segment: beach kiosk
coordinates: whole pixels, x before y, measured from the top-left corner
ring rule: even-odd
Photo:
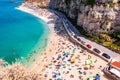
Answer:
[[[114,63],[113,61],[109,67],[111,66],[112,68],[111,67],[109,71],[114,74],[120,78],[120,62],[115,61]]]
[[[109,66],[109,67],[103,69],[105,70],[103,70],[106,75],[113,80],[120,80],[120,62],[119,61],[116,61],[112,62]]]

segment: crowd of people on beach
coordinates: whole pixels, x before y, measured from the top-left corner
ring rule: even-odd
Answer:
[[[50,62],[48,67],[47,65],[47,68],[44,74],[44,77],[46,77],[46,80],[88,80],[86,79],[92,80],[96,79],[97,80],[101,80],[100,77],[101,79],[100,74],[102,77],[103,73],[102,71],[101,73],[102,68],[103,68],[99,62],[103,60],[101,60],[97,57],[92,54],[88,53],[85,49],[83,49],[79,46],[74,43],[70,42],[68,37],[63,34],[62,37],[59,38],[57,51],[54,56],[53,56],[51,61]],[[104,64],[104,61],[103,62]]]
[[[26,6],[29,8],[33,10],[34,10],[35,14],[37,14],[41,16],[43,16],[49,19],[50,20],[46,23],[49,24],[54,24],[54,29],[55,32],[59,38],[56,44],[58,45],[57,49],[55,53],[53,53],[54,55],[50,61],[49,65],[45,65],[45,67],[43,71],[45,70],[44,74],[42,74],[46,79],[47,80],[87,80],[87,79],[91,80],[95,79],[98,80],[102,79],[107,80],[107,79],[103,77],[103,72],[101,71],[107,63],[103,60],[96,56],[88,52],[86,51],[88,50],[83,49],[78,45],[75,43],[70,41],[68,36],[65,31],[64,28],[60,28],[59,26],[55,26],[56,25],[58,20],[58,16],[57,16],[50,11],[51,10],[45,9],[41,9],[36,7]],[[51,51],[46,53],[46,54],[52,52],[52,49]],[[99,64],[101,62],[104,64]],[[57,30],[55,29],[58,28]],[[45,60],[47,59],[46,57]],[[61,27],[61,24],[60,25]],[[47,55],[46,56],[47,58]]]
[[[105,67],[107,63],[103,60],[93,54],[90,53],[86,50],[82,48],[78,45],[70,40],[68,36],[65,31],[63,26],[60,26],[63,24],[57,24],[59,23],[58,16],[54,15],[56,14],[51,13],[51,11],[46,9],[36,9],[36,7],[28,7],[28,6],[26,7],[32,9],[35,14],[48,18],[50,20],[46,23],[52,25],[53,25],[54,29],[53,29],[56,36],[53,36],[58,38],[58,39],[56,43],[54,41],[50,42],[55,45],[51,45],[51,47],[57,45],[57,48],[54,48],[57,50],[53,50],[51,49],[43,54],[41,54],[41,57],[43,57],[43,60],[40,61],[43,62],[44,67],[42,75],[41,73],[35,73],[34,69],[33,70],[34,72],[33,72],[26,68],[21,65],[15,64],[13,65],[15,66],[5,67],[7,68],[0,67],[0,69],[4,69],[1,71],[0,72],[0,80],[1,80],[2,76],[4,78],[3,80],[7,80],[5,79],[12,80],[88,80],[108,80],[103,76],[104,74],[101,70]],[[40,66],[43,65],[39,62],[38,63],[36,59],[35,62],[36,60],[35,64],[36,64],[34,68],[38,69],[37,70],[41,68]],[[53,56],[52,54],[50,55],[53,57],[49,58],[50,56],[49,54],[54,51]],[[49,62],[47,66],[46,63],[48,62]],[[99,63],[103,62],[102,63],[102,64]],[[11,77],[11,79],[8,78]],[[37,64],[37,68],[36,66]]]

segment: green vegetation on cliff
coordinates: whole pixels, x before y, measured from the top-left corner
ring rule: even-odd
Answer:
[[[114,51],[120,52],[120,32],[115,32],[110,34],[104,33],[102,33],[98,36],[97,36],[93,34],[88,33],[81,27],[83,26],[79,26],[76,24],[74,24],[81,34],[90,39],[91,40],[92,40],[105,46],[112,49],[112,50],[116,50]]]
[[[88,5],[94,5],[95,4],[95,0],[89,0],[85,3]]]
[[[87,33],[84,34],[84,35],[98,43],[100,43],[105,46],[111,48],[111,49],[116,51],[120,51],[120,32],[115,32],[117,33],[107,34],[102,34],[99,36],[94,35]]]
[[[114,3],[112,2],[108,2],[108,3],[110,7],[114,7]]]

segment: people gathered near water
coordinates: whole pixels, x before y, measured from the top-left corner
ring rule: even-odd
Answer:
[[[107,78],[102,75],[104,75],[102,71],[101,70],[105,67],[107,63],[105,61],[98,57],[93,54],[90,53],[86,50],[80,47],[80,45],[77,45],[75,42],[71,41],[69,37],[64,29],[63,25],[58,16],[53,13],[52,12],[52,11],[45,9],[39,9],[35,7],[29,6],[28,7],[28,3],[26,7],[26,5],[19,7],[19,9],[23,10],[32,14],[42,19],[46,22],[49,27],[50,31],[50,35],[48,39],[47,48],[42,52],[39,57],[35,59],[33,64],[31,64],[31,67],[26,68],[21,65],[19,65],[15,64],[13,68],[12,66],[6,68],[5,67],[3,71],[0,71],[0,80],[6,80],[5,78],[9,79],[10,76],[10,80],[88,80],[108,80]],[[102,64],[99,63],[103,62],[102,63]],[[2,68],[1,66],[0,68]],[[100,67],[101,66],[103,67]]]

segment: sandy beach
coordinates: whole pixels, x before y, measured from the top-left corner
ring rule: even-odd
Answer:
[[[33,10],[22,6],[18,7],[20,8],[16,8],[18,9],[25,12],[29,13],[41,19],[47,23],[48,23],[49,29],[50,29],[50,33],[48,39],[47,46],[45,50],[45,51],[42,52],[40,56],[36,58],[34,63],[29,67],[29,70],[31,70],[31,72],[35,72],[40,74],[41,76],[42,74],[45,70],[46,66],[48,66],[49,63],[52,58],[52,57],[56,51],[57,49],[58,44],[57,43],[58,39],[60,36],[56,34],[57,32],[55,30],[55,26],[56,28],[58,27],[62,27],[61,22],[62,21],[58,20],[58,17],[54,14],[45,9],[44,10],[42,9],[43,10],[40,9],[36,11]],[[40,11],[41,13],[43,15],[40,15]],[[55,23],[57,24],[54,24]]]
[[[18,9],[31,14],[45,21],[48,25],[50,30],[50,34],[49,34],[47,46],[45,50],[41,53],[41,55],[36,58],[32,65],[28,68],[29,70],[29,71],[37,73],[41,76],[41,80],[86,80],[89,78],[91,78],[91,80],[93,80],[94,76],[96,76],[96,74],[99,74],[101,79],[102,80],[110,80],[105,77],[103,72],[101,71],[106,65],[107,67],[107,62],[106,62],[100,58],[90,53],[83,49],[78,45],[75,44],[69,40],[69,38],[66,33],[64,29],[61,21],[58,16],[57,16],[49,10],[45,9],[42,9],[30,8],[26,6],[21,6],[16,9]]]

